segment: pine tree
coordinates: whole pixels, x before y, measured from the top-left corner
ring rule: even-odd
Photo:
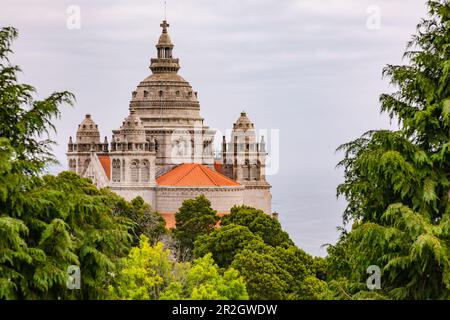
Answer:
[[[52,140],[41,137],[54,128],[52,122],[60,113],[60,105],[73,103],[73,95],[68,92],[55,93],[43,100],[34,100],[35,89],[29,85],[18,83],[17,78],[19,67],[10,65],[8,58],[11,43],[17,35],[15,28],[2,28],[0,32],[0,293],[0,299],[96,299],[108,297],[107,287],[119,259],[129,252],[131,238],[128,232],[132,222],[113,211],[116,200],[106,190],[99,190],[88,180],[69,172],[64,172],[56,176],[42,176],[47,165],[56,161],[51,152]],[[68,278],[67,269],[70,265],[79,265],[81,270],[81,290],[68,290],[66,283]]]
[[[336,246],[329,248],[331,273],[336,282],[342,276],[351,282],[348,297],[365,289],[366,269],[370,264],[382,267],[384,284],[380,293],[388,298],[405,299],[448,298],[450,290],[449,239],[450,137],[450,4],[446,1],[428,1],[429,18],[421,21],[404,55],[409,64],[400,66],[388,65],[382,72],[396,89],[394,93],[380,95],[381,110],[399,122],[399,131],[384,130],[370,131],[355,141],[342,145],[339,149],[346,153],[340,164],[345,170],[345,182],[338,187],[338,195],[344,196],[348,202],[344,215],[344,222],[354,221],[352,232],[344,234]]]

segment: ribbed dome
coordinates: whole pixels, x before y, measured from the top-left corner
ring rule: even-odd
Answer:
[[[133,93],[131,105],[137,107],[145,105],[146,106],[151,105],[161,107],[161,102],[168,103],[166,102],[181,104],[185,107],[199,108],[199,105],[196,94],[188,82],[176,73],[156,73],[147,77],[141,82]]]
[[[97,124],[93,121],[90,114],[86,114],[85,119],[83,119],[83,120],[78,127],[76,138],[77,138],[77,143],[100,143],[100,136]]]

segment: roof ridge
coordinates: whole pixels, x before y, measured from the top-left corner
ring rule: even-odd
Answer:
[[[213,179],[204,167],[207,167],[209,170],[209,167],[205,166],[201,165],[203,166],[200,166],[202,171],[203,171],[208,178],[214,185],[218,186],[218,185]]]
[[[212,173],[221,178],[226,180],[227,181],[233,182],[239,184],[238,182],[231,178],[220,172],[211,170]]]
[[[177,166],[177,167],[161,176],[157,180],[158,185],[179,186],[209,186],[213,187],[228,186],[233,186],[240,185],[240,183],[215,170],[207,165],[199,163],[184,163]]]
[[[176,184],[186,177],[189,174],[195,169],[196,165],[199,165],[197,164],[193,164],[192,168],[189,169],[186,173],[176,180],[175,184]],[[183,164],[179,166],[180,168],[184,165],[190,165],[188,164]]]

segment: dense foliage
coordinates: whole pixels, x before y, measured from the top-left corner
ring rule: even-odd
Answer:
[[[11,41],[18,35],[14,28],[5,28],[0,31],[0,150],[0,298],[12,299],[99,298],[104,297],[108,274],[115,269],[115,261],[128,252],[130,244],[128,232],[130,221],[114,214],[111,205],[111,199],[108,192],[99,190],[88,181],[72,173],[65,172],[55,176],[41,176],[44,166],[54,160],[51,154],[51,140],[39,138],[52,127],[51,121],[59,115],[59,106],[64,103],[72,103],[73,97],[69,92],[55,93],[43,100],[33,100],[34,88],[17,82],[18,67],[9,64],[8,57]],[[66,289],[67,269],[71,265],[81,265],[82,290],[71,291]]]
[[[215,210],[211,207],[211,203],[203,194],[193,199],[185,200],[182,204],[175,216],[176,222],[176,227],[173,231],[174,237],[178,242],[178,246],[177,250],[179,259],[184,260],[188,260],[192,258],[191,252],[194,246],[194,243],[197,238],[202,235],[211,233],[214,229],[219,219],[219,218]]]
[[[133,223],[132,228],[129,230],[133,237],[133,245],[138,245],[140,240],[141,235],[145,235],[153,245],[162,239],[166,233],[166,224],[164,219],[160,214],[153,210],[149,204],[145,203],[142,197],[138,196],[130,202],[128,202],[116,195],[116,202],[114,208],[115,212],[119,213],[123,216],[129,218]]]
[[[428,1],[429,19],[422,20],[404,55],[410,64],[399,66],[388,65],[383,73],[397,89],[394,93],[380,95],[381,110],[398,121],[399,131],[378,130],[368,132],[358,139],[339,147],[346,155],[340,164],[345,170],[345,182],[338,187],[338,194],[344,196],[349,202],[344,214],[345,221],[353,221],[352,231],[343,234],[337,245],[329,248],[329,277],[333,279],[333,285],[340,288],[338,296],[347,298],[372,296],[376,298],[409,299],[450,298],[450,208],[449,203],[450,143],[450,5],[447,1]],[[382,271],[382,289],[370,294],[365,287],[366,269],[369,265],[378,265]]]
[[[282,230],[281,225],[277,220],[271,218],[261,210],[259,210],[243,205],[241,206],[235,206],[230,210],[230,214],[225,216],[221,220],[221,225],[225,226],[233,224],[247,227],[251,232],[261,237],[265,243],[273,246],[286,245],[292,245],[293,243],[286,232]]]
[[[194,253],[197,258],[210,253],[218,265],[222,267],[231,266],[240,272],[247,286],[248,295],[252,299],[316,299],[325,298],[329,295],[326,283],[316,277],[316,267],[315,260],[301,249],[297,248],[282,229],[278,221],[259,210],[245,206],[235,206],[229,215],[224,216],[221,221],[221,228],[215,230],[209,234],[199,237],[195,243]]]
[[[237,271],[231,268],[222,271],[215,264],[210,254],[191,262],[177,262],[171,259],[169,250],[163,248],[163,244],[159,242],[152,247],[149,243],[148,238],[143,235],[140,240],[140,246],[132,249],[129,255],[121,260],[119,273],[115,277],[114,285],[110,285],[110,290],[114,297],[121,299],[185,299],[208,300],[214,299],[221,300],[232,299],[248,299],[244,282]]]

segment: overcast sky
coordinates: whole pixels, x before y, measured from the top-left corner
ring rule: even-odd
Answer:
[[[208,125],[223,132],[239,117],[240,111],[245,110],[258,129],[280,129],[280,171],[268,178],[273,186],[273,207],[279,214],[283,226],[299,246],[315,256],[327,254],[322,244],[335,242],[345,202],[336,200],[335,188],[342,180],[342,173],[334,167],[343,156],[334,152],[339,145],[357,137],[369,129],[390,128],[387,116],[379,114],[378,95],[393,89],[381,77],[382,66],[401,63],[405,46],[420,19],[426,16],[425,0],[216,0],[169,0],[167,4],[167,18],[170,24],[169,32],[175,45],[174,56],[180,59],[182,69],[178,72],[198,91],[202,115]],[[76,94],[77,102],[74,108],[64,108],[57,129],[55,152],[62,165],[53,172],[66,168],[65,154],[68,137],[75,135],[77,126],[86,113],[90,113],[99,126],[101,135],[110,138],[112,129],[117,129],[127,114],[130,97],[137,84],[149,74],[149,59],[155,55],[155,45],[161,31],[159,25],[163,16],[163,0],[138,1],[128,0],[41,1],[3,0],[0,11],[0,26],[10,25],[19,29],[20,37],[13,46],[15,53],[12,60],[24,70],[19,80],[35,85],[41,98],[54,91],[69,90]],[[77,4],[81,11],[81,29],[67,29],[67,7]]]

